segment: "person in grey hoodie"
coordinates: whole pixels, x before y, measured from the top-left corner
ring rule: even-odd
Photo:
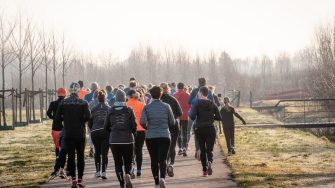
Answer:
[[[106,95],[104,91],[105,90],[99,90],[98,92],[97,101],[98,99],[98,104],[92,108],[91,113],[92,114],[89,126],[91,133],[92,142],[93,142],[95,150],[94,157],[96,169],[96,178],[100,177],[103,179],[107,179],[106,174],[106,170],[108,162],[109,139],[109,135],[108,133],[104,128],[104,123],[108,112],[110,108],[108,104],[106,104]]]
[[[155,187],[165,188],[165,180],[167,169],[167,157],[171,141],[170,137],[170,133],[169,129],[174,129],[176,124],[174,116],[172,111],[170,105],[163,102],[160,99],[162,95],[162,88],[157,86],[153,86],[149,91],[152,97],[151,103],[145,106],[142,112],[140,123],[142,127],[146,129],[146,143],[149,153],[151,160],[151,168],[155,183]],[[160,178],[158,177],[160,173]]]
[[[106,118],[105,123],[105,129],[110,133],[109,140],[110,148],[111,148],[115,164],[115,169],[116,175],[120,183],[121,188],[125,186],[128,188],[132,187],[130,174],[132,169],[132,161],[134,146],[134,135],[137,129],[137,126],[134,113],[132,108],[126,106],[126,95],[124,91],[118,90],[116,93],[114,106],[110,109]],[[125,176],[123,170],[123,165],[125,170]]]

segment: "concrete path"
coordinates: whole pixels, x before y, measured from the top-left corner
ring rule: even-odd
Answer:
[[[202,170],[201,163],[194,158],[194,139],[191,139],[188,153],[188,157],[177,156],[174,168],[175,177],[166,177],[166,186],[172,188],[196,188],[194,187],[212,188],[237,187],[236,183],[232,181],[230,174],[232,173],[224,162],[224,158],[221,152],[218,144],[215,145],[214,152],[213,175],[206,177],[202,177]],[[87,188],[115,188],[120,187],[114,171],[114,161],[110,151],[109,156],[108,175],[108,180],[95,179],[94,174],[95,174],[94,159],[87,159],[85,169],[84,181]],[[143,153],[144,151],[144,158],[142,170],[142,177],[132,180],[133,186],[135,188],[154,188],[154,181],[152,177],[150,166],[150,158],[147,150],[144,146]],[[70,182],[59,178],[57,178],[42,186],[43,187],[70,187]]]

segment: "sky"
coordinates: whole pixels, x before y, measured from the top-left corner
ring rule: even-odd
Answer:
[[[163,51],[167,49],[183,49],[193,54],[203,55],[212,52],[218,53],[222,51],[228,52],[232,57],[239,58],[258,56],[266,54],[272,57],[283,52],[293,53],[303,48],[311,43],[315,29],[320,25],[332,22],[335,17],[335,0],[201,0],[132,0],[5,0],[0,0],[0,11],[7,19],[12,20],[20,14],[31,19],[42,28],[63,34],[71,43],[74,48],[87,53],[96,54],[110,52],[119,58],[125,58],[132,48],[149,45],[155,49]]]

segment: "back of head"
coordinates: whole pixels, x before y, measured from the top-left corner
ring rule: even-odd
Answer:
[[[119,89],[119,90],[116,91],[115,97],[115,101],[118,102],[126,102],[126,95],[124,91]]]
[[[67,93],[66,89],[64,88],[59,88],[57,91],[58,98],[59,97],[66,97]]]
[[[169,83],[164,82],[160,84],[160,86],[163,90],[163,93],[170,93],[170,88],[168,84]]]
[[[200,87],[203,86],[207,85],[206,84],[206,79],[204,78],[199,78],[198,81]]]
[[[132,82],[130,81],[135,81],[137,80],[133,77],[131,77],[129,81]]]
[[[106,86],[106,90],[108,93],[112,92],[113,88],[112,86],[108,85]]]
[[[78,83],[80,86],[80,88],[83,88],[84,86],[84,84],[82,80],[79,80]]]
[[[97,82],[93,82],[91,85],[91,90],[94,91],[92,90],[96,90],[100,87],[99,86]]]
[[[78,94],[78,93],[80,89],[80,85],[77,83],[76,82],[72,82],[70,85],[69,90],[71,95],[72,94]]]
[[[162,88],[158,86],[153,86],[149,91],[151,96],[152,96],[153,99],[160,99],[162,95]]]
[[[185,87],[184,83],[181,82],[177,84],[177,88],[180,89],[184,89]]]
[[[208,87],[204,86],[202,86],[199,90],[199,91],[203,96],[207,97],[209,92],[209,91]]]
[[[137,87],[137,82],[136,81],[132,81],[129,83],[129,87],[132,88]]]
[[[138,99],[139,97],[139,93],[137,91],[133,90],[129,90],[127,94],[127,96],[131,97],[129,98]]]
[[[96,92],[97,94],[98,102],[100,103],[104,103],[106,100],[106,94],[104,90],[98,90],[100,91]]]

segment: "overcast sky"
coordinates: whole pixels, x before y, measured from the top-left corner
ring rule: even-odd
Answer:
[[[121,0],[117,1],[109,0],[0,0],[0,10],[7,18],[12,19],[20,12],[24,16],[30,17],[38,24],[64,34],[66,38],[70,39],[74,47],[86,52],[97,53],[109,51],[122,58],[126,57],[130,49],[139,45],[149,45],[157,49],[172,48],[176,49],[182,48],[194,54],[198,53],[202,55],[211,51],[218,52],[225,50],[234,57],[250,57],[265,54],[272,56],[282,52],[293,53],[309,44],[312,39],[314,30],[318,25],[331,22],[335,16],[335,0],[205,0],[201,1],[191,0],[168,0],[164,1],[154,0]]]

